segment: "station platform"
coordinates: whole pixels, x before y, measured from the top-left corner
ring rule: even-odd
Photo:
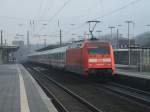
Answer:
[[[0,112],[57,112],[56,108],[55,107],[52,103],[51,101],[36,82],[29,73],[22,65],[18,64],[13,64],[9,65],[0,65]]]
[[[134,77],[145,79],[149,79],[150,81],[150,72],[140,72],[129,70],[120,69],[116,69],[116,74],[129,76]]]
[[[150,93],[150,72],[139,72],[131,70],[117,69],[116,70],[115,81],[119,83],[121,83],[131,87],[146,91],[149,91]]]

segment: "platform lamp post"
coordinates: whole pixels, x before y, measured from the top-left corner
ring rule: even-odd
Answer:
[[[91,35],[91,39],[93,39],[94,38],[93,33],[94,30],[97,24],[101,22],[102,21],[93,20],[91,21],[90,21],[85,22],[89,24],[89,31]],[[93,27],[90,26],[93,24]]]
[[[116,45],[116,49],[120,48],[119,47],[119,40],[120,36],[119,31],[119,27],[123,26],[121,25],[117,25],[117,34]]]
[[[132,64],[131,63],[131,59],[129,58],[131,58],[130,47],[131,46],[130,43],[130,24],[134,22],[130,20],[124,22],[127,23],[128,27],[128,65]]]
[[[58,22],[59,34],[60,46],[62,45],[62,30],[60,25],[60,21],[58,19]]]
[[[110,40],[112,44],[113,42],[112,43],[113,40],[113,32],[112,32],[115,27],[113,26],[109,26],[108,28],[110,29],[111,39]]]
[[[3,44],[3,30],[0,31],[1,35],[1,47]]]

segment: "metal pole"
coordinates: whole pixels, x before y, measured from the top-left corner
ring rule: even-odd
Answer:
[[[44,39],[44,47],[46,47],[46,39]]]
[[[117,28],[117,35],[116,46],[117,50],[119,48],[118,44],[119,36],[119,30]]]
[[[5,46],[7,44],[7,40],[5,38]]]
[[[110,41],[113,45],[113,38],[112,29],[116,27],[111,26],[107,28],[110,28],[111,33],[111,37]]]
[[[119,24],[118,26],[117,24],[117,37],[116,44],[116,48],[119,49],[119,38],[120,36],[119,31],[119,27],[123,26]]]
[[[129,57],[128,55],[129,59],[129,64],[128,62],[129,66],[131,62],[130,61],[130,33],[129,35],[130,31],[129,33],[130,27],[130,23],[128,21],[128,53]]]
[[[111,29],[111,41],[112,39],[112,27]]]
[[[142,48],[140,48],[140,64],[139,62],[140,66],[140,72],[142,72],[142,60],[143,62],[142,53]]]
[[[130,31],[129,33],[130,27],[130,23],[128,21],[128,49],[129,59],[129,64],[128,62],[129,66],[131,62],[130,61],[131,61],[130,58],[130,33],[129,35]]]
[[[1,30],[1,45],[3,45],[3,30]]]
[[[62,32],[60,28],[60,45],[62,45]]]
[[[29,31],[27,31],[27,44],[28,54],[30,51],[30,41],[29,36],[29,34],[30,36]]]
[[[29,31],[27,31],[27,45],[29,48]]]
[[[132,21],[126,21],[126,22],[128,26],[128,59],[129,57],[128,61],[128,65],[132,64],[131,63],[131,59],[130,46],[130,23],[132,23]]]

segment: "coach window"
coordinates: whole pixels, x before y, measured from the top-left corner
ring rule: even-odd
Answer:
[[[55,52],[55,56],[54,58],[56,61],[57,58],[57,54]]]
[[[57,61],[59,58],[59,54],[57,53],[56,52],[57,56]]]
[[[149,53],[148,59],[149,57],[149,66],[150,64],[150,48],[148,53]]]
[[[147,49],[147,62],[149,65],[149,57],[150,59],[149,53],[149,49]]]
[[[56,60],[57,56],[55,52],[54,57],[55,61]]]
[[[62,53],[60,53],[60,61],[62,58]]]
[[[54,61],[56,58],[56,54],[54,54]]]
[[[56,60],[56,52],[54,55],[54,59]]]
[[[144,49],[143,51],[143,59],[145,65],[146,63],[146,53]]]
[[[57,52],[57,61],[59,58],[59,54]]]
[[[59,61],[61,58],[61,53],[59,53]]]
[[[58,53],[58,60],[60,60],[60,53]]]
[[[63,53],[61,51],[61,61],[63,58]]]
[[[50,54],[50,58],[53,59],[53,54]]]
[[[60,59],[61,55],[62,54],[58,53],[58,59]]]
[[[61,56],[59,52],[58,54],[58,59],[59,61]]]
[[[62,61],[63,59],[63,52],[62,54]]]
[[[49,59],[51,59],[51,54],[49,54]]]
[[[53,54],[51,54],[51,59],[53,59]]]
[[[61,57],[61,56],[60,52],[59,54],[58,52],[59,56],[59,61]]]
[[[59,60],[59,53],[57,53],[58,58],[56,59]]]
[[[60,53],[60,61],[62,58],[62,53]]]
[[[59,61],[61,58],[61,53],[59,53]]]
[[[53,61],[55,58],[55,54],[53,54]]]
[[[60,58],[62,61],[62,51],[60,54]]]
[[[53,61],[55,58],[55,54],[53,54]]]
[[[45,61],[47,59],[47,55],[45,54],[43,58],[44,58]]]
[[[64,53],[62,53],[62,59],[63,61],[63,57]]]
[[[60,56],[59,58],[61,61],[62,57],[62,53],[60,53]]]
[[[50,59],[54,58],[52,56],[54,55],[50,54]]]
[[[48,59],[48,55],[46,55],[46,59]]]

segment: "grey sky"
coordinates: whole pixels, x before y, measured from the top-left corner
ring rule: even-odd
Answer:
[[[65,6],[60,13],[54,16],[67,0],[0,0],[0,28],[4,30],[4,36],[10,43],[14,38],[16,34],[21,34],[26,35],[26,31],[30,29],[31,37],[31,42],[36,44],[37,43],[43,43],[43,38],[47,38],[48,43],[53,43],[58,42],[59,37],[54,37],[59,34],[58,21],[59,19],[60,23],[63,33],[63,40],[69,40],[76,37],[71,34],[83,35],[83,34],[88,31],[88,25],[85,24],[86,21],[96,19],[94,18],[99,18],[99,20],[103,22],[97,25],[96,30],[103,30],[102,34],[107,34],[111,31],[106,27],[111,26],[117,26],[115,25],[120,24],[124,25],[120,28],[120,32],[126,36],[127,26],[123,21],[129,20],[133,20],[135,23],[135,27],[131,26],[131,35],[136,35],[145,31],[149,29],[144,26],[146,24],[150,24],[150,14],[149,16],[150,11],[149,6],[150,8],[150,0],[70,0]],[[121,8],[134,1],[137,2],[123,9],[121,9],[115,13],[109,13],[115,10]],[[38,38],[37,35],[49,35],[48,37]],[[32,25],[29,24],[32,19]],[[46,21],[50,19],[52,21]],[[48,25],[42,25],[46,23]],[[26,38],[24,35],[24,39]],[[101,16],[106,15],[103,17]],[[33,24],[34,19],[34,26]],[[76,25],[69,25],[74,24]]]

